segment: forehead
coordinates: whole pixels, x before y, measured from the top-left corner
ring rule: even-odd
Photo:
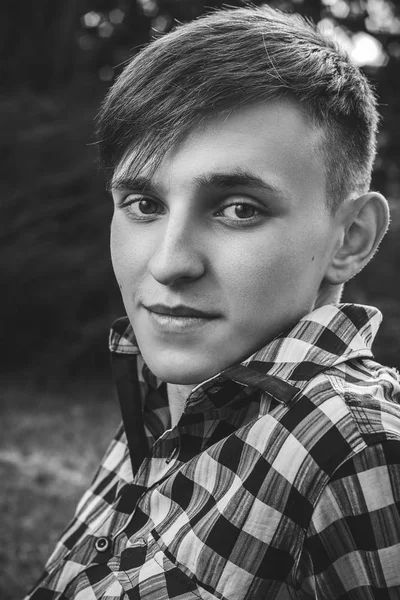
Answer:
[[[325,195],[326,183],[325,170],[320,149],[323,138],[323,131],[311,125],[308,118],[295,103],[283,100],[279,102],[262,103],[237,109],[227,115],[215,117],[190,132],[181,142],[170,149],[155,166],[150,163],[141,167],[138,160],[138,151],[131,149],[115,170],[113,181],[114,186],[128,180],[134,175],[163,188],[186,188],[197,187],[210,181],[210,176],[220,173],[249,173],[291,196],[315,194]]]

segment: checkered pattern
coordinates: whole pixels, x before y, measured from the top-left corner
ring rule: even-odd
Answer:
[[[110,342],[124,423],[119,429],[91,485],[49,561],[41,581],[27,598],[34,600],[118,600],[259,600],[319,599],[328,600],[400,599],[400,387],[397,373],[374,362],[369,348],[382,318],[376,309],[348,304],[321,307],[241,364],[228,369],[193,389],[178,427],[171,429],[166,386],[150,373],[135,345],[132,331],[126,320],[117,321]],[[104,538],[100,551],[95,548],[98,538]]]

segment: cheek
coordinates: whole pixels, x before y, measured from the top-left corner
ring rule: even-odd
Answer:
[[[144,236],[141,231],[133,228],[131,223],[116,213],[112,219],[110,233],[110,244],[111,260],[116,278],[121,289],[124,289],[131,294],[134,289],[136,289],[145,276],[147,271],[149,260],[150,260],[156,244],[156,239],[147,232]]]
[[[138,249],[135,243],[135,239],[130,230],[119,216],[115,214],[111,222],[110,237],[110,244],[111,260],[116,278],[121,289],[131,280],[135,281],[137,273],[137,267],[140,262],[140,258],[138,254]]]
[[[233,249],[229,257],[225,257],[219,261],[219,271],[224,280],[225,296],[228,302],[241,320],[250,314],[268,307],[269,311],[276,309],[283,310],[283,304],[287,307],[301,303],[314,293],[314,288],[318,287],[318,257],[321,251],[309,232],[296,236],[292,231],[290,236],[282,233],[278,236],[266,235],[257,240],[253,239],[250,245],[244,244]]]
[[[290,257],[288,250],[282,247],[280,240],[272,240],[260,235],[261,239],[253,239],[231,247],[228,255],[221,253],[219,261],[219,271],[225,282],[226,287],[250,300],[256,295],[261,294],[266,289],[270,288],[272,283],[280,279],[288,278],[292,272],[297,270]]]
[[[122,237],[118,220],[114,214],[111,222],[110,235],[110,247],[111,259],[115,275],[119,283],[120,271],[122,267],[124,253],[123,248]]]

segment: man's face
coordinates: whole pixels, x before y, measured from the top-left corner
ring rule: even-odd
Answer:
[[[218,118],[193,133],[180,145],[167,154],[150,181],[143,172],[140,178],[132,179],[122,163],[115,171],[113,196],[115,208],[111,232],[112,261],[127,313],[133,327],[143,357],[154,374],[167,382],[185,384],[197,383],[246,358],[271,340],[284,329],[312,310],[332,254],[334,221],[326,206],[326,184],[324,166],[315,149],[322,135],[310,126],[296,106],[287,102],[256,105],[239,109],[226,118]]]

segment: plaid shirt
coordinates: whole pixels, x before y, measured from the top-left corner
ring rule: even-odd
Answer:
[[[171,429],[166,386],[151,374],[140,356],[127,319],[117,321],[110,342],[124,422],[108,450],[92,484],[80,502],[77,512],[48,562],[44,576],[28,597],[32,600],[72,599],[79,600],[117,599],[130,600],[206,600],[373,599],[400,599],[400,389],[397,373],[373,362],[370,347],[381,320],[380,312],[371,307],[344,304],[324,306],[300,320],[298,324],[246,360],[195,387],[177,426]]]

